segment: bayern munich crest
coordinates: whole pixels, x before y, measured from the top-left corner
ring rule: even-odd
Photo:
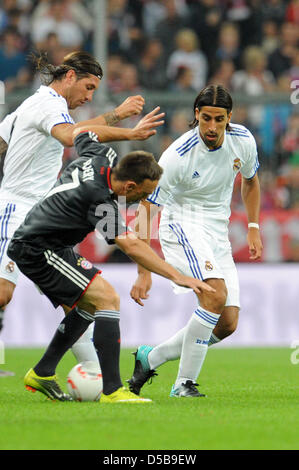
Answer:
[[[77,261],[77,265],[82,267],[83,269],[88,270],[92,268],[93,266],[91,262],[90,262],[86,259],[82,257],[80,257]]]
[[[81,266],[82,268],[87,270],[91,269],[93,265],[92,264],[92,263],[85,259],[86,260],[82,260],[81,262]]]

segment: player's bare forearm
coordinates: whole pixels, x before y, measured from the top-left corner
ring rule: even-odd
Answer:
[[[75,125],[76,127],[89,126],[113,126],[117,124],[121,119],[119,115],[117,114],[116,110],[113,110],[98,116],[92,119],[80,122]]]
[[[148,270],[168,279],[171,280],[178,285],[191,288],[196,294],[200,294],[204,291],[215,292],[213,288],[203,281],[183,275],[170,265],[163,260],[144,242],[138,239],[135,234],[132,233],[124,237],[117,237],[114,242],[130,257],[136,262]],[[145,290],[139,287],[133,286],[131,293],[131,298],[140,305],[143,305],[141,299],[148,298]]]
[[[73,131],[73,139],[75,139],[77,135],[83,132],[91,131],[97,135],[101,143],[107,142],[126,140],[131,140],[132,129],[122,128],[115,128],[111,126],[102,125],[96,124],[90,125],[92,124],[79,123],[80,125],[74,126]]]
[[[242,178],[242,182],[241,189],[242,198],[246,211],[248,219],[248,222],[259,223],[260,205],[260,187],[259,180],[257,174],[252,178],[248,179]]]
[[[143,241],[138,239],[135,234],[132,233],[123,238],[118,236],[114,242],[131,258],[139,265],[147,270],[155,273],[162,276],[175,282],[179,279],[179,273],[170,265],[160,258],[151,248],[148,244]]]
[[[52,136],[62,143],[66,147],[70,147],[74,145],[74,140],[77,135],[82,132],[91,131],[98,135],[100,142],[107,142],[125,140],[131,140],[133,131],[132,129],[120,128],[116,128],[105,125],[93,124],[94,125],[88,124],[89,120],[84,122],[81,122],[74,125],[70,124],[62,124],[54,126],[51,132]]]
[[[126,254],[136,262],[148,270],[168,279],[171,280],[178,285],[191,288],[196,294],[200,294],[204,291],[215,292],[213,288],[203,281],[183,275],[170,265],[163,260],[144,242],[138,239],[135,234],[131,233],[123,237],[116,237],[115,242]],[[131,291],[131,296],[139,305],[143,305],[141,299],[147,298],[146,290],[138,288],[133,287]]]
[[[244,178],[242,180],[242,188],[241,186],[242,197],[246,210],[248,219],[248,223],[259,224],[260,202],[260,187],[258,177],[256,174],[252,179],[248,180]],[[247,238],[249,250],[249,260],[259,260],[261,257],[263,247],[262,244],[259,228],[255,226],[248,228]]]
[[[166,113],[160,113],[160,108],[157,107],[142,118],[139,122],[133,129],[127,128],[116,128],[109,126],[104,126],[96,124],[91,125],[88,121],[79,123],[73,126],[73,140],[80,132],[89,131],[95,132],[101,142],[106,142],[128,140],[145,140],[157,133],[156,128],[164,124],[163,118]]]
[[[135,224],[135,232],[138,238],[142,240],[149,246],[151,242],[152,224],[153,219],[156,214],[160,211],[160,207],[147,201],[142,201],[139,205],[136,213]],[[138,264],[138,273],[140,274],[149,273],[149,271],[142,266]]]

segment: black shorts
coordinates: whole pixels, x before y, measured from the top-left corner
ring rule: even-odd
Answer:
[[[78,254],[71,248],[55,249],[46,249],[17,241],[12,241],[8,248],[9,257],[15,261],[20,271],[37,285],[40,289],[49,299],[56,309],[60,305],[66,305],[73,308],[85,292],[92,281],[101,271],[95,267],[86,259]]]

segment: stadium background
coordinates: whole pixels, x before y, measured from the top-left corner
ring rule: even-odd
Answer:
[[[299,96],[299,2],[279,0],[111,0],[80,1],[74,0],[3,0],[0,4],[0,77],[5,95],[0,108],[1,119],[39,86],[40,82],[27,59],[31,50],[45,50],[53,64],[59,64],[66,53],[81,48],[95,54],[104,67],[104,77],[94,101],[73,113],[76,120],[86,119],[110,109],[129,95],[142,94],[146,100],[145,112],[158,105],[166,112],[166,123],[154,138],[142,143],[120,143],[112,146],[122,155],[132,148],[142,148],[153,152],[157,159],[171,142],[188,129],[194,99],[199,89],[209,83],[224,84],[232,93],[234,101],[233,122],[246,125],[256,137],[261,165],[259,172],[262,190],[261,213],[261,230],[264,246],[263,260],[259,263],[249,263],[246,241],[246,218],[240,197],[240,179],[237,179],[233,196],[230,236],[240,277],[242,310],[238,331],[222,345],[275,345],[294,346],[299,339],[298,305],[299,243]],[[122,340],[125,347],[145,342],[153,345],[164,339],[183,325],[194,307],[193,295],[174,296],[168,281],[155,276],[150,298],[143,310],[130,300],[129,293],[136,271],[135,265],[117,249],[109,247],[92,233],[78,248],[82,254],[102,267],[105,278],[115,286],[122,298]],[[9,306],[1,339],[6,346],[33,346],[47,343],[62,316],[61,310],[54,311],[48,301],[25,278],[21,278],[13,300]],[[64,166],[77,156],[73,149],[65,149]],[[125,121],[122,125],[133,126],[138,118]],[[134,212],[131,208],[127,219],[133,222]],[[152,246],[160,253],[159,243],[156,239]]]

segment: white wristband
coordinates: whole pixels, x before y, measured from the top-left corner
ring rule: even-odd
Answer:
[[[260,228],[258,223],[248,223],[248,228],[254,228],[259,229]]]

